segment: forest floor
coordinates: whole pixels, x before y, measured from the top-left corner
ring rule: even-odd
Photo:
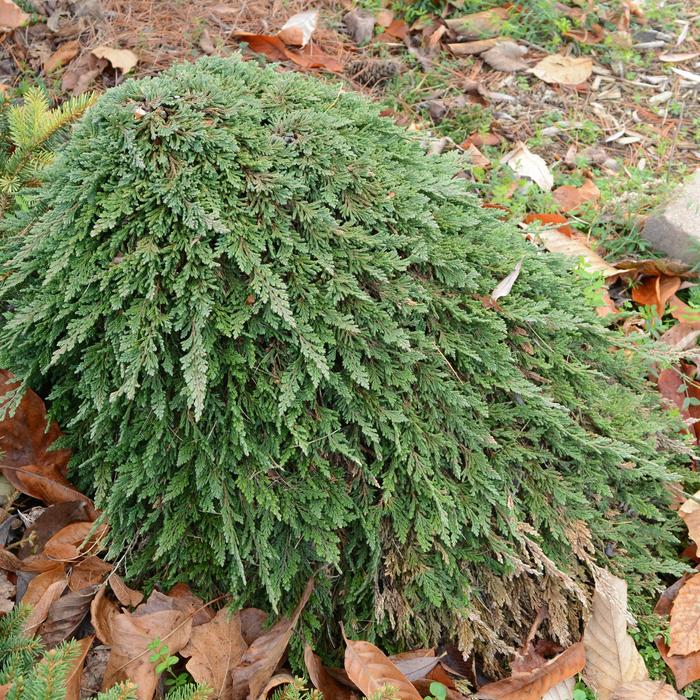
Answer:
[[[241,51],[252,60],[282,60],[282,69],[307,71],[366,95],[381,105],[385,115],[420,135],[429,152],[456,151],[464,164],[462,176],[472,182],[486,206],[497,208],[528,235],[541,235],[546,248],[577,257],[591,276],[592,297],[611,323],[665,340],[673,351],[693,351],[700,333],[700,293],[694,268],[662,258],[647,246],[640,233],[648,215],[700,166],[700,2],[614,0],[610,2],[527,0],[518,6],[489,0],[306,1],[128,0],[24,0],[18,3],[32,18],[26,25],[4,34],[0,44],[0,88],[10,100],[18,98],[32,85],[41,84],[55,101],[91,90],[102,91],[130,77],[152,76],[177,61]],[[565,674],[563,661],[542,671],[545,660],[526,646],[532,666],[523,665],[519,687],[491,688],[492,698],[592,698],[591,691]],[[690,355],[653,376],[662,394],[678,407],[694,433],[700,413],[700,389],[695,381],[699,369]],[[395,660],[406,676],[445,681],[453,700],[470,695],[474,673],[459,666],[448,648],[440,663],[428,661],[436,652]],[[652,677],[673,682],[667,647],[654,642],[660,630],[641,627],[634,635]],[[338,684],[311,654],[307,659],[312,680],[330,696],[352,692],[347,676]],[[700,677],[700,658],[670,657],[677,687]],[[134,604],[138,595],[111,577],[118,601]],[[93,560],[76,585],[108,573]],[[38,603],[56,581],[48,578],[32,594]],[[689,683],[682,692],[686,698],[700,698],[698,683]],[[655,696],[646,687],[634,698],[678,697],[670,694]],[[175,595],[170,595],[197,607],[190,593]],[[271,676],[282,655],[273,663],[267,658]],[[59,533],[54,521],[46,539]],[[264,642],[278,649],[279,638]],[[277,34],[292,17],[292,26]],[[21,525],[29,532],[34,520]]]

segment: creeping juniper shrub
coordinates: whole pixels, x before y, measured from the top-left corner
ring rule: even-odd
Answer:
[[[550,607],[549,632],[564,642],[575,636],[593,559],[630,578],[634,591],[653,590],[659,572],[679,569],[665,483],[674,478],[658,436],[675,428],[644,383],[641,363],[612,348],[618,340],[582,301],[586,285],[565,259],[541,252],[479,205],[450,156],[425,156],[416,138],[379,115],[378,107],[333,85],[236,60],[209,58],[109,90],[84,118],[46,177],[35,208],[5,221],[2,248],[4,321],[0,328],[0,362],[31,386],[42,387],[73,451],[72,476],[107,513],[114,554],[127,548],[130,575],[235,592],[241,602],[282,607],[295,600],[309,575],[316,574],[321,587],[307,619],[343,620],[355,634],[398,644],[434,641],[446,630],[467,650],[474,646],[493,654],[517,644],[543,602]],[[494,306],[483,299],[521,258],[522,270],[510,294]]]

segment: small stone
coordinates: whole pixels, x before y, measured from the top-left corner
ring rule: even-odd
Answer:
[[[642,232],[643,238],[656,248],[671,257],[693,265],[700,262],[700,168],[680,189],[679,193],[660,210],[648,218]]]

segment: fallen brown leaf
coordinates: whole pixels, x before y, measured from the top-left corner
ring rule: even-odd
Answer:
[[[92,522],[76,522],[66,526],[47,541],[44,548],[44,552],[47,557],[54,560],[70,562],[78,559],[83,556],[94,554],[102,548],[108,528],[105,524],[96,525]]]
[[[107,588],[101,585],[92,601],[90,610],[91,616],[91,623],[95,631],[97,637],[100,641],[108,644],[111,637],[112,620],[119,612],[118,607],[106,596]]]
[[[297,621],[313,590],[313,579],[310,579],[295,610],[290,618],[284,618],[279,621],[266,633],[257,638],[245,652],[239,665],[232,671],[231,682],[232,700],[255,700],[259,695],[273,674],[285,652]]]
[[[72,523],[92,520],[89,506],[85,500],[59,503],[47,507],[35,522],[25,531],[23,539],[27,540],[17,552],[22,559],[34,554],[41,553],[47,541],[66,526]]]
[[[505,41],[497,44],[481,54],[481,58],[490,66],[496,70],[504,72],[515,72],[529,69],[528,63],[523,60],[523,56],[527,53],[527,48],[519,45],[511,41]]]
[[[193,627],[189,641],[179,654],[188,659],[185,667],[197,683],[207,684],[213,691],[212,699],[220,698],[225,696],[231,683],[231,674],[241,661],[246,648],[241,632],[240,614],[232,614],[227,608],[220,609],[213,619],[205,624]]]
[[[316,689],[320,691],[325,699],[332,700],[358,700],[358,696],[351,689],[335,680],[328,672],[317,655],[313,651],[310,645],[307,644],[304,653],[304,661],[312,683]]]
[[[14,607],[14,600],[16,593],[16,589],[15,584],[10,581],[5,571],[0,571],[0,614],[5,614],[10,612]]]
[[[112,570],[112,566],[96,556],[92,556],[72,566],[72,569],[69,580],[69,587],[71,591],[76,592],[88,587],[102,583],[104,579]]]
[[[44,62],[44,72],[49,73],[67,64],[77,56],[80,50],[80,44],[78,40],[72,40],[60,45],[58,49]]]
[[[275,61],[290,60],[302,68],[306,69],[317,68],[322,68],[331,72],[342,72],[343,65],[336,59],[327,55],[310,45],[299,51],[290,50],[279,37],[242,32],[235,32],[234,37],[241,41],[246,42],[253,52],[262,54]]]
[[[143,593],[130,588],[124,582],[121,577],[116,574],[112,574],[108,580],[111,588],[119,602],[126,607],[136,607],[143,601]]]
[[[600,191],[591,179],[586,178],[581,186],[578,187],[569,185],[560,186],[551,193],[562,212],[568,212],[577,209],[583,204],[587,202],[597,201],[600,197]]]
[[[54,563],[51,569],[39,574],[31,579],[26,589],[21,602],[30,607],[35,607],[40,599],[51,585],[58,581],[64,581],[67,585],[67,576],[65,572],[65,566],[61,563]]]
[[[466,15],[456,17],[445,20],[448,27],[466,40],[473,40],[487,38],[500,32],[508,18],[508,9],[501,7],[497,7],[491,9]]]
[[[659,317],[664,316],[666,305],[679,289],[681,282],[680,277],[668,277],[661,275],[656,277],[645,277],[640,284],[635,285],[632,290],[632,300],[641,305],[646,306],[655,306]]]
[[[285,672],[276,674],[269,680],[259,695],[257,700],[266,700],[272,690],[282,685],[289,684],[293,684],[295,681],[294,677],[290,674]]]
[[[47,425],[45,404],[32,390],[27,390],[12,417],[7,416],[0,423],[0,444],[3,454],[0,463],[0,471],[16,490],[50,504],[71,501],[85,501],[94,514],[93,508],[89,500],[74,488],[66,478],[67,468],[70,452],[65,449],[51,449],[52,445],[61,434],[56,422]],[[8,392],[17,387],[18,383],[12,374],[5,370],[0,370],[0,406],[2,406]]]
[[[612,697],[612,700],[682,700],[683,697],[676,692],[673,687],[661,681],[655,681],[647,680],[626,683],[617,688]]]
[[[265,632],[266,625],[268,620],[268,614],[260,609],[254,608],[246,608],[240,611],[241,627],[242,635],[247,646],[251,646],[255,640],[262,636]]]
[[[554,54],[545,57],[530,70],[535,76],[548,83],[556,83],[566,85],[578,85],[589,79],[593,66],[591,57],[576,57]]]
[[[482,686],[476,696],[485,700],[540,700],[550,690],[563,681],[576,675],[583,669],[586,660],[583,642],[578,642],[540,667],[527,672],[514,673],[511,677]]]
[[[69,672],[66,677],[66,689],[65,700],[80,700],[81,690],[81,682],[85,660],[94,640],[94,636],[88,636],[78,641],[79,649],[79,654],[71,660]]]
[[[670,618],[670,656],[684,656],[700,650],[700,606],[700,575],[696,574],[687,580],[678,592],[672,606]]]
[[[46,619],[39,629],[39,633],[45,646],[49,648],[53,648],[70,637],[88,614],[93,599],[97,589],[95,585],[80,591],[67,593],[54,602],[50,608]]]
[[[113,68],[121,70],[124,75],[129,72],[138,64],[138,57],[133,51],[126,49],[118,49],[106,46],[98,46],[91,51],[92,55],[99,59],[106,59]]]
[[[407,678],[396,667],[382,651],[369,642],[345,639],[346,644],[345,659],[345,669],[351,681],[368,697],[383,692],[388,685],[394,689],[394,697],[398,700],[422,700],[421,696]]]
[[[436,657],[434,648],[427,648],[413,650],[393,655],[389,657],[390,660],[403,675],[411,682],[424,678],[436,667],[439,662],[439,657]]]
[[[700,542],[700,490],[685,501],[678,510],[678,514],[685,523],[688,530],[688,535],[696,544]]]
[[[27,24],[31,17],[11,0],[0,0],[0,31],[6,32],[11,31]]]
[[[102,617],[99,624],[101,633],[108,639],[101,639],[112,647],[103,682],[103,691],[118,682],[130,680],[136,685],[138,700],[151,700],[157,685],[158,679],[154,665],[149,661],[150,653],[148,646],[156,637],[167,645],[170,654],[178,654],[189,641],[192,629],[191,617],[181,610],[176,608],[173,600],[167,601],[167,596],[153,592],[146,603],[141,605],[132,613],[126,612],[108,613]],[[98,627],[93,621],[96,631]]]
[[[583,670],[584,681],[597,693],[598,700],[610,700],[615,690],[623,683],[640,680],[646,680],[648,676],[643,660],[627,630],[627,583],[603,569],[597,569],[594,594],[592,604],[592,615],[585,629],[583,642],[586,654],[586,664]]]
[[[481,54],[502,42],[509,41],[508,37],[499,36],[486,39],[473,41],[454,43],[449,43],[447,46],[451,53],[456,56],[475,55]]]
[[[54,602],[59,599],[66,587],[67,583],[65,579],[56,581],[49,585],[41,597],[33,607],[31,612],[24,626],[24,630],[27,635],[32,636],[47,617],[50,609]]]

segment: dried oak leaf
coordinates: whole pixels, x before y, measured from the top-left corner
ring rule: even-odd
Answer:
[[[388,685],[395,689],[394,697],[398,700],[422,700],[421,696],[415,688],[382,651],[369,642],[344,639],[346,643],[345,660],[345,669],[350,679],[362,692],[367,697],[371,697],[377,693],[381,693]]]
[[[672,605],[670,617],[670,656],[684,656],[700,650],[700,575],[696,574],[688,579],[679,590]]]
[[[592,615],[585,629],[583,641],[586,653],[586,664],[583,671],[584,680],[597,694],[599,700],[610,700],[616,688],[627,682],[647,679],[648,675],[643,660],[627,630],[627,583],[603,569],[597,569],[595,589],[592,604]]]
[[[637,681],[626,683],[617,688],[612,697],[612,700],[682,700],[683,696],[679,695],[673,687],[661,681],[655,681],[648,680],[644,681]]]
[[[482,686],[476,696],[485,700],[539,700],[550,690],[563,681],[574,676],[582,670],[585,664],[585,654],[583,642],[578,642],[541,666],[528,672],[514,673],[511,677]]]
[[[185,667],[197,683],[205,684],[213,690],[212,699],[224,697],[231,684],[231,672],[240,663],[247,646],[242,638],[240,617],[238,613],[232,615],[229,609],[225,608],[218,611],[214,618],[204,624],[193,627],[191,636],[186,646],[179,653],[188,660]]]
[[[100,619],[100,633],[108,638],[102,640],[112,647],[103,682],[103,690],[110,688],[117,682],[131,680],[136,686],[138,700],[151,700],[155,691],[158,679],[154,665],[149,661],[150,653],[148,646],[156,637],[167,645],[171,654],[176,654],[188,643],[192,629],[192,621],[189,615],[176,607],[175,601],[162,594],[154,592],[145,604],[140,605],[134,612],[110,613]]]
[[[51,450],[51,446],[61,434],[56,422],[47,425],[45,405],[36,393],[27,389],[12,416],[8,415],[0,423],[0,450],[1,454],[0,471],[15,489],[49,504],[70,501],[86,501],[92,510],[92,505],[86,497],[75,489],[66,478],[67,466],[71,451],[65,449]],[[0,369],[0,409],[5,404],[7,393],[18,387],[19,383],[10,372]]]
[[[46,619],[39,629],[39,633],[45,646],[49,648],[53,648],[71,636],[89,613],[92,600],[97,590],[95,585],[76,592],[70,592],[62,596],[51,605]]]
[[[304,661],[312,683],[316,689],[322,693],[323,697],[332,700],[358,700],[358,695],[349,688],[335,680],[328,672],[322,663],[320,658],[314,653],[310,645],[307,644],[304,652]]]
[[[303,69],[322,68],[331,72],[340,72],[343,68],[342,64],[336,59],[322,52],[311,45],[307,45],[303,49],[296,51],[289,49],[279,37],[245,32],[235,32],[234,37],[241,41],[246,42],[253,52],[262,54],[275,61],[290,60]]]
[[[121,70],[123,74],[130,72],[138,63],[138,57],[133,51],[126,49],[118,49],[106,46],[98,46],[91,51],[92,55],[99,59],[106,59],[113,68]]]
[[[286,650],[295,625],[313,590],[313,578],[308,583],[296,608],[290,618],[284,618],[279,621],[267,632],[256,639],[245,652],[239,664],[231,673],[231,692],[230,697],[234,700],[256,700],[276,669]]]

